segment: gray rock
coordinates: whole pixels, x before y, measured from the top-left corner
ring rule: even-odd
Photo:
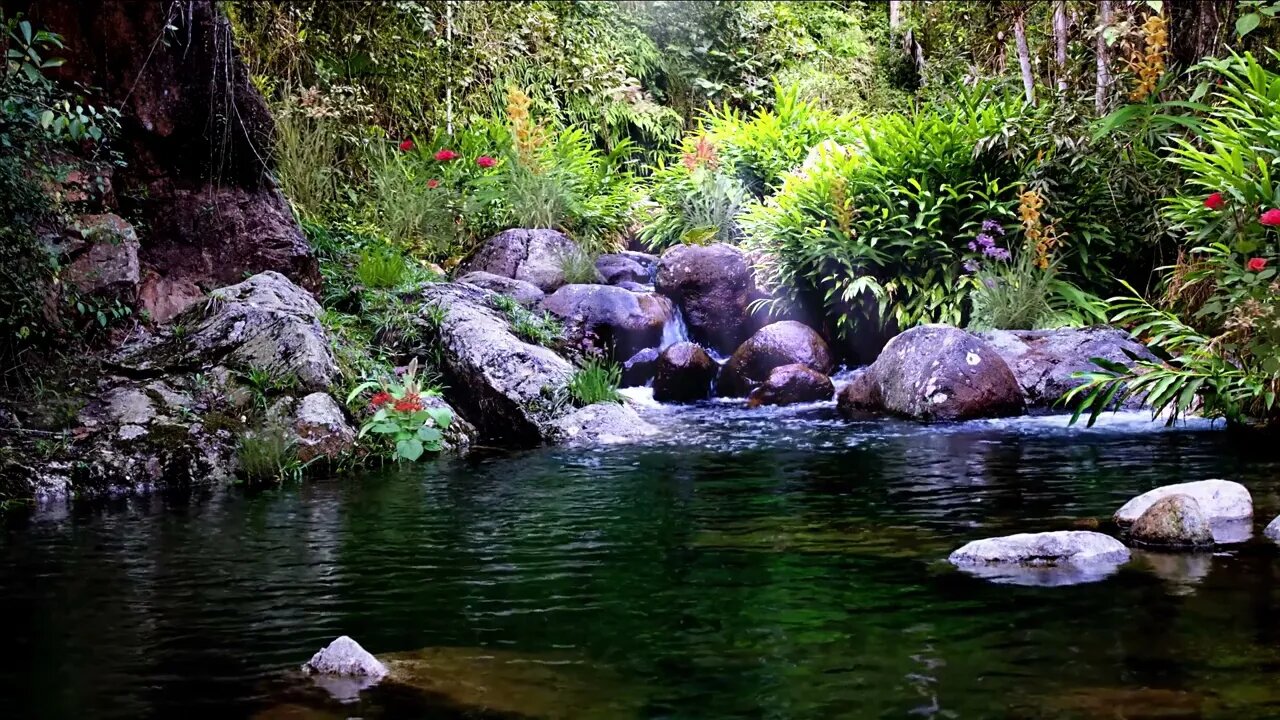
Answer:
[[[1038,533],[1026,533],[974,541],[950,554],[949,562],[970,574],[1000,583],[1042,586],[1058,586],[1098,581],[1112,574],[1130,558],[1129,550],[1117,540],[1104,534],[1087,531],[1057,531]]]
[[[697,344],[690,342],[678,342],[668,347],[661,352],[656,363],[653,390],[654,400],[661,402],[691,402],[707,399],[711,394],[713,384],[720,368],[710,356]]]
[[[553,421],[550,439],[557,443],[574,446],[625,444],[657,435],[657,429],[643,419],[629,406],[616,403],[596,403],[573,411]]]
[[[337,379],[340,371],[330,348],[330,340],[318,320],[321,308],[311,295],[279,273],[265,272],[251,277],[243,282],[214,291],[209,301],[182,314],[155,339],[136,343],[123,348],[114,361],[119,365],[135,372],[193,371],[223,365],[239,371],[266,370],[278,383],[295,385],[302,391],[324,391]]]
[[[1140,515],[1130,528],[1130,539],[1136,543],[1149,546],[1185,547],[1190,546],[1208,546],[1214,544],[1214,536],[1209,522],[1202,512],[1198,503],[1192,496],[1181,494],[1172,494],[1157,500]]]
[[[367,677],[377,679],[388,675],[388,669],[375,657],[362,648],[357,642],[347,636],[340,636],[313,655],[311,659],[301,667],[304,673],[311,674]]]
[[[580,251],[573,241],[558,231],[546,229],[510,229],[502,232],[489,239],[462,267],[463,272],[481,271],[530,283],[546,293],[551,293],[566,283],[563,267],[564,257]]]
[[[642,349],[659,345],[664,326],[675,310],[670,301],[658,295],[637,293],[622,288],[604,285],[571,284],[561,287],[543,301],[543,308],[574,325],[579,325],[595,335],[602,347],[609,349],[613,358],[619,362],[630,357]]]
[[[750,304],[761,296],[756,287],[753,268],[744,253],[735,247],[723,243],[704,246],[678,245],[666,251],[659,261],[655,284],[657,291],[675,301],[682,310],[692,339],[724,355],[731,353],[756,330],[760,322],[752,313]]]
[[[595,262],[595,266],[603,281],[610,285],[617,285],[623,282],[642,284],[649,282],[651,278],[651,266],[647,267],[636,260],[624,254],[606,254],[598,257]]]
[[[465,274],[458,278],[457,282],[470,284],[500,294],[510,296],[525,307],[535,307],[545,298],[545,293],[536,286],[528,282],[481,271],[476,271]]]
[[[646,348],[636,353],[623,363],[620,383],[621,387],[638,387],[646,385],[654,378],[656,371],[656,363],[660,354],[658,348]]]
[[[1018,415],[1024,411],[1023,392],[1007,365],[992,348],[973,335],[946,325],[923,325],[903,332],[888,343],[876,361],[842,391],[838,406],[846,415],[877,410],[924,421],[950,421]]]
[[[316,392],[305,396],[298,403],[290,428],[296,441],[297,458],[304,463],[321,458],[335,460],[349,453],[354,447],[357,434],[348,423],[342,409],[328,393]]]
[[[832,359],[827,345],[818,333],[798,322],[786,320],[767,325],[755,333],[736,350],[725,366],[716,393],[726,397],[744,397],[768,379],[772,370],[785,365],[800,364],[822,375],[831,371]]]
[[[1157,359],[1148,349],[1123,330],[1107,326],[1089,328],[1021,331],[996,330],[978,333],[1005,361],[1024,390],[1028,406],[1037,409],[1060,408],[1059,401],[1067,392],[1084,382],[1073,373],[1095,371],[1099,368],[1091,362],[1091,358],[1098,357],[1131,367],[1134,363],[1130,355],[1153,361]],[[1123,406],[1134,410],[1141,407],[1141,398],[1130,398]]]
[[[1280,543],[1280,516],[1276,516],[1264,529],[1264,536],[1276,542]]]
[[[803,364],[798,363],[778,367],[771,370],[765,382],[753,390],[748,397],[748,406],[753,407],[768,405],[786,405],[800,403],[826,401],[831,399],[835,392],[833,383],[829,377]]]
[[[1211,524],[1228,523],[1252,518],[1253,512],[1251,495],[1244,486],[1234,482],[1215,479],[1163,486],[1139,495],[1125,504],[1115,514],[1114,519],[1118,524],[1127,525],[1133,523],[1156,502],[1172,495],[1186,495],[1195,500],[1204,516]]]
[[[476,427],[465,418],[451,405],[445,400],[438,396],[424,396],[422,400],[424,407],[443,409],[448,409],[452,416],[452,420],[447,428],[443,429],[442,450],[463,453],[472,447],[479,440],[479,433]]]
[[[80,216],[76,221],[72,232],[78,235],[77,249],[60,275],[63,282],[81,294],[116,299],[131,303],[135,297],[141,277],[138,255],[140,244],[135,230],[131,224],[114,214]]]

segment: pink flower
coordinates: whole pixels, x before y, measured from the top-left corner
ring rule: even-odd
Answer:
[[[1246,265],[1247,269],[1252,272],[1260,272],[1266,267],[1268,260],[1260,257],[1255,257],[1249,259]]]
[[[432,178],[427,181],[426,185],[428,189],[434,189],[438,188],[440,183],[438,179]]]
[[[1226,204],[1221,192],[1215,192],[1204,199],[1204,206],[1209,209],[1215,211],[1221,210]]]
[[[1265,226],[1280,226],[1280,209],[1271,209],[1263,212],[1259,219],[1260,223]]]
[[[434,159],[441,162],[445,162],[453,160],[459,157],[459,155],[450,149],[445,148],[440,150],[434,154]]]
[[[487,169],[496,166],[496,160],[489,156],[480,156],[476,159],[476,163],[479,167]]]
[[[398,144],[399,149],[404,152],[408,152],[414,148],[414,144],[412,140],[406,139]]]

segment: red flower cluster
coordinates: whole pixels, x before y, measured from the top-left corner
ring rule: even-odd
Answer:
[[[459,157],[458,153],[446,148],[438,151],[434,154],[434,160],[441,162],[445,162],[453,160]]]
[[[414,148],[414,144],[412,140],[406,139],[399,143],[399,148],[401,151],[408,152]]]
[[[426,184],[427,188],[431,189],[435,189],[439,187],[440,183],[438,179],[433,178],[428,180]]]
[[[1276,226],[1280,226],[1280,209],[1275,209],[1273,208],[1262,213],[1259,220],[1262,225],[1271,227]]]
[[[1204,206],[1210,210],[1217,211],[1225,207],[1225,201],[1221,192],[1214,192],[1204,200]]]
[[[416,394],[409,394],[394,403],[394,409],[398,412],[415,412],[423,409],[420,397]]]
[[[393,397],[391,394],[385,391],[380,391],[371,397],[370,404],[375,410],[392,401]]]
[[[1246,266],[1248,270],[1255,273],[1263,270],[1267,264],[1267,259],[1258,257],[1248,259]]]
[[[487,169],[496,166],[496,161],[493,157],[487,156],[480,156],[476,159],[476,163],[479,167]]]

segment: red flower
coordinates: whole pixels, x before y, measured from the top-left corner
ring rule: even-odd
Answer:
[[[455,159],[460,156],[450,149],[444,148],[435,153],[434,159],[441,162],[447,162]]]
[[[372,396],[370,403],[372,408],[377,409],[393,400],[392,394],[384,391],[380,391]]]
[[[496,165],[496,160],[489,156],[479,156],[476,160],[477,165],[482,168],[491,168]]]
[[[438,179],[432,178],[427,181],[426,186],[430,189],[434,189],[438,188],[440,183]]]
[[[1225,201],[1221,192],[1214,192],[1204,200],[1204,206],[1210,210],[1217,211],[1225,207]]]
[[[1255,257],[1249,259],[1246,265],[1247,269],[1252,272],[1260,272],[1266,267],[1268,260],[1260,257]]]
[[[412,140],[406,139],[399,143],[399,148],[401,151],[408,152],[414,148],[414,144]]]
[[[1261,214],[1259,221],[1263,226],[1280,226],[1280,209],[1270,209]]]
[[[419,396],[415,394],[410,394],[395,402],[394,409],[399,412],[414,412],[422,410],[422,404]]]

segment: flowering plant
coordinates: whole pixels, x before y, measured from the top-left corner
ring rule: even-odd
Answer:
[[[437,395],[433,390],[422,390],[417,380],[418,363],[415,357],[398,382],[365,382],[353,389],[347,399],[349,405],[365,392],[376,388],[367,405],[372,414],[364,421],[358,435],[361,440],[371,433],[385,437],[394,444],[394,455],[398,460],[417,461],[426,451],[439,452],[443,438],[442,430],[447,429],[452,421],[452,413],[446,407],[431,407],[424,404],[423,399]]]

